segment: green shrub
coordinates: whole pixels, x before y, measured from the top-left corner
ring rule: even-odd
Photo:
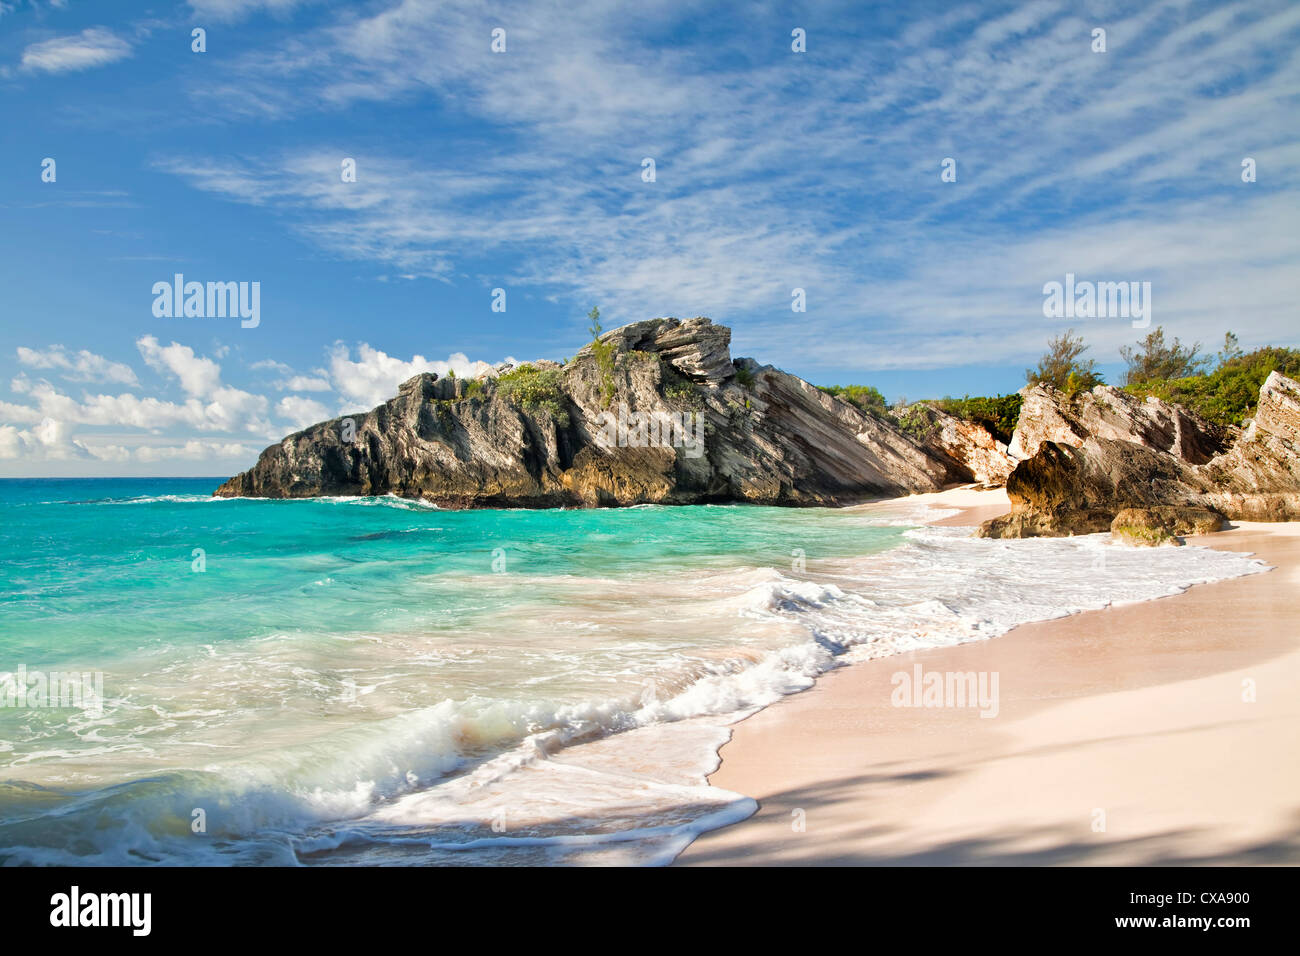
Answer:
[[[735,378],[738,384],[747,389],[752,389],[755,379],[754,374],[745,366],[736,366]]]
[[[929,413],[927,406],[923,403],[919,403],[899,409],[890,417],[899,430],[921,444],[925,442],[939,429]]]
[[[1095,361],[1082,359],[1082,354],[1088,350],[1081,337],[1073,335],[1073,330],[1069,329],[1049,340],[1047,350],[1040,359],[1036,368],[1026,370],[1026,384],[1045,384],[1063,391],[1072,396],[1080,391],[1089,390],[1105,381],[1095,369]]]
[[[879,390],[871,386],[850,385],[846,386],[819,386],[820,390],[837,397],[853,405],[865,413],[880,418],[888,418],[887,404],[884,397]]]
[[[1200,350],[1199,342],[1186,348],[1176,336],[1171,344],[1166,343],[1163,328],[1158,326],[1134,346],[1121,347],[1120,353],[1127,366],[1123,385],[1136,385],[1148,382],[1186,378],[1203,373],[1207,358],[1198,357]]]
[[[664,391],[665,398],[676,405],[697,408],[702,407],[703,401],[697,388],[689,382],[683,381],[668,386]]]
[[[998,440],[1008,443],[1017,424],[1023,399],[1018,393],[993,397],[974,397],[966,396],[961,399],[946,397],[936,403],[941,410],[955,417],[982,425]]]
[[[600,373],[602,396],[605,407],[609,407],[617,391],[614,375],[617,349],[614,343],[605,343],[599,340],[604,330],[600,321],[598,307],[593,307],[588,316],[590,323],[589,330],[593,337],[591,349]]]
[[[564,428],[570,423],[565,403],[566,399],[562,386],[562,375],[559,369],[539,369],[530,364],[523,364],[497,378],[497,392],[505,399],[525,409],[546,412]]]
[[[1170,379],[1157,379],[1125,386],[1125,391],[1143,397],[1151,395],[1168,402],[1182,404],[1209,421],[1222,425],[1240,425],[1254,414],[1261,386],[1273,370],[1292,378],[1300,377],[1300,349],[1267,347],[1244,355],[1229,355],[1213,372]]]

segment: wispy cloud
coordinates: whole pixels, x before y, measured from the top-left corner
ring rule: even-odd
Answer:
[[[1209,8],[1175,0],[1133,11],[1105,4],[1084,18],[1073,5],[1052,0],[953,10],[881,37],[846,23],[811,32],[807,54],[789,52],[787,17],[759,13],[745,31],[720,29],[686,46],[644,42],[678,24],[681,11],[587,2],[563,18],[535,6],[507,5],[490,24],[475,5],[404,0],[372,14],[348,14],[288,42],[273,58],[252,53],[233,64],[230,83],[195,94],[275,117],[432,97],[498,134],[495,146],[449,141],[432,160],[411,155],[357,155],[357,182],[341,183],[338,163],[353,151],[336,145],[247,160],[169,156],[160,167],[233,201],[272,208],[296,231],[333,255],[451,282],[481,259],[515,263],[501,280],[600,305],[617,322],[664,314],[703,314],[743,323],[746,347],[819,364],[839,356],[869,368],[1017,360],[1042,347],[1041,285],[1068,269],[1159,281],[1161,314],[1191,335],[1243,312],[1262,330],[1297,288],[1294,258],[1266,256],[1253,236],[1276,232],[1278,215],[1300,198],[1300,143],[1293,117],[1300,86],[1300,9],[1282,2]],[[508,28],[508,54],[495,56],[487,48],[490,25]],[[1238,176],[1246,155],[1269,171],[1247,189]],[[810,311],[794,316],[788,307],[793,287],[805,288]],[[958,182],[939,182],[942,158],[957,159]],[[1092,27],[1108,30],[1108,52],[1091,51]],[[641,181],[641,160],[656,158],[657,182]]]
[[[21,346],[15,351],[21,365],[35,369],[60,371],[65,378],[73,381],[115,383],[129,386],[138,384],[137,376],[131,368],[123,363],[113,361],[84,349],[72,354],[59,344],[45,349],[33,349]]]
[[[36,72],[59,73],[90,69],[128,58],[132,55],[132,45],[126,40],[105,27],[91,27],[78,34],[53,38],[32,44],[25,48],[21,57],[21,65],[23,69]]]

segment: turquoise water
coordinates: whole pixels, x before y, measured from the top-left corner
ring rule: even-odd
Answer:
[[[396,497],[283,501],[211,499],[216,479],[0,481],[0,863],[381,864],[657,863],[671,859],[695,834],[752,813],[753,800],[706,785],[732,723],[844,662],[997,636],[1018,623],[1178,592],[1192,583],[1263,570],[1246,556],[1197,548],[1114,548],[1105,536],[1008,542],[972,539],[968,529],[920,527],[925,508],[904,501],[837,510],[714,506],[556,511],[448,511]],[[41,693],[57,674],[77,674],[79,696]]]
[[[17,860],[168,861],[195,849],[168,845],[203,801],[228,808],[208,815],[234,856],[255,845],[254,860],[285,859],[281,849],[308,825],[355,816],[503,753],[542,732],[580,740],[647,723],[646,698],[670,697],[705,675],[735,672],[768,651],[808,639],[803,628],[742,616],[733,603],[797,564],[800,550],[817,557],[855,556],[896,546],[904,529],[872,526],[843,512],[740,507],[549,511],[449,511],[395,498],[280,501],[211,499],[216,479],[0,481],[0,671],[102,673],[103,709],[0,707],[0,775],[10,782],[0,809],[0,850]],[[120,846],[101,834],[69,848],[79,805],[127,826]],[[52,810],[72,815],[50,830]]]

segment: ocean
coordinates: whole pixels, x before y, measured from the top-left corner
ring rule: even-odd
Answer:
[[[0,480],[0,861],[7,864],[396,865],[660,864],[669,861],[698,834],[752,814],[753,800],[706,784],[733,723],[849,662],[996,636],[1020,623],[1176,593],[1195,583],[1257,572],[1266,566],[1246,556],[1196,547],[1141,549],[1110,545],[1107,536],[996,542],[969,537],[969,529],[923,526],[933,512],[904,500],[843,509],[704,506],[582,510],[450,510],[392,497],[278,501],[210,498],[220,479]]]

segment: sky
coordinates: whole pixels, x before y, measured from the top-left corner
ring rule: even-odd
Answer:
[[[1112,383],[1122,374],[1118,348],[1146,334],[1127,318],[1047,317],[1044,284],[1066,280],[1150,283],[1150,325],[1214,351],[1230,328],[1246,348],[1300,341],[1300,11],[1293,1],[721,4],[638,2],[465,3],[388,0],[334,4],[301,0],[193,0],[182,3],[0,1],[0,476],[228,475],[250,467],[263,447],[312,422],[376,406],[419,370],[472,374],[493,362],[572,356],[588,339],[586,312],[599,305],[606,328],[657,316],[706,316],[733,329],[732,350],[822,384],[873,384],[891,400],[1014,392],[1050,337],[1073,327]],[[159,314],[155,284],[183,281],[258,284],[258,318]]]

